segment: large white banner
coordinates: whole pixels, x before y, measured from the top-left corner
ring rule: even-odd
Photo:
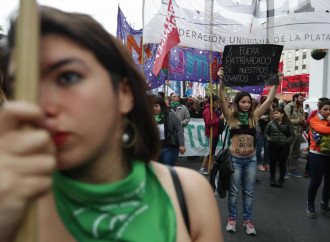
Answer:
[[[315,48],[322,48],[326,49],[330,48],[330,0],[196,0],[192,1],[182,0],[176,0],[174,4],[177,26],[181,40],[180,45],[190,47],[209,50],[222,51],[225,45],[234,44],[275,44],[284,45],[284,49]],[[144,43],[159,43],[161,37],[162,27],[165,21],[168,0],[145,0],[144,9]]]
[[[209,153],[208,141],[207,137],[205,135],[204,120],[202,119],[197,119],[191,118],[189,123],[184,129],[185,144],[186,150],[185,154],[179,156],[204,156]],[[306,151],[308,147],[307,136],[308,135],[304,132],[303,131],[302,137],[303,137],[301,145],[301,149],[302,151]],[[217,155],[218,151],[222,148],[222,142],[220,137],[219,140],[217,147],[216,152]],[[225,132],[224,131],[221,137],[224,139]],[[228,138],[229,134],[228,132],[227,136]]]
[[[205,135],[205,129],[204,120],[202,119],[197,119],[191,118],[189,123],[188,125],[184,127],[184,135],[185,141],[186,153],[180,156],[204,156],[209,153],[208,141],[207,137]],[[222,148],[222,143],[219,137],[219,142],[217,146],[216,153]],[[221,135],[224,137],[225,134]]]

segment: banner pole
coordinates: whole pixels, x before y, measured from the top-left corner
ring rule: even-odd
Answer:
[[[210,101],[211,121],[213,118],[213,94],[212,73],[212,67],[211,62],[212,56],[212,52],[210,49],[209,59],[209,63],[210,63],[209,67],[210,71],[210,80],[209,84],[210,92]],[[212,157],[212,149],[213,141],[212,143],[213,135],[213,126],[211,126],[210,131],[210,141],[209,147],[210,145],[210,150],[208,166],[208,173],[210,174],[211,165]]]
[[[142,51],[141,55],[142,53],[141,66],[141,70],[144,77],[144,61],[145,63],[144,54],[145,48],[143,35],[144,27],[144,8],[145,0],[143,0],[142,7],[142,27],[143,25],[142,31],[142,35],[141,39],[142,45]]]
[[[14,96],[16,100],[21,100],[36,104],[38,103],[39,87],[39,43],[40,39],[39,35],[40,31],[40,23],[38,7],[35,0],[20,0],[19,13],[17,21],[16,41],[15,45],[16,52],[14,56],[17,67],[15,75],[15,81]],[[37,201],[34,201],[29,203],[25,214],[23,218],[18,232],[15,236],[15,242],[38,242]],[[29,126],[22,126],[22,132],[27,129],[33,129]]]
[[[164,95],[166,96],[168,96],[168,86],[169,76],[169,72],[170,68],[169,70],[170,64],[170,50],[168,53],[168,60],[167,73],[167,77],[165,81],[167,84],[167,94],[165,95],[165,87],[164,90]]]

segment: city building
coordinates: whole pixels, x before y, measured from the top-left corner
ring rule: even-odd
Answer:
[[[283,62],[283,72],[284,76],[291,76],[305,74],[309,74],[310,72],[310,66],[311,50],[309,49],[296,49],[294,50],[285,50],[282,52],[281,59],[280,61]]]

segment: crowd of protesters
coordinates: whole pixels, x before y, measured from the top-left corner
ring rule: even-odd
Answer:
[[[212,149],[203,158],[199,172],[204,175],[208,175],[207,165],[209,161],[213,166],[216,147],[225,125],[229,127],[230,149],[233,165],[235,169],[229,180],[228,197],[228,222],[225,227],[228,232],[236,232],[236,223],[238,215],[237,207],[240,190],[242,195],[244,226],[247,234],[255,236],[256,230],[252,222],[254,193],[257,171],[269,171],[269,186],[283,188],[286,179],[303,177],[297,170],[303,131],[307,132],[309,145],[308,154],[304,177],[311,178],[307,193],[306,216],[316,218],[315,199],[318,190],[324,180],[321,200],[319,205],[321,213],[330,216],[329,202],[330,192],[330,102],[328,98],[319,98],[318,109],[313,111],[307,103],[303,108],[304,95],[298,93],[293,96],[291,102],[280,102],[275,96],[278,86],[274,86],[267,97],[261,97],[259,101],[252,98],[248,92],[239,92],[231,103],[226,99],[223,82],[221,82],[219,96],[212,96],[182,97],[175,93],[167,96],[162,92],[158,92],[158,96],[153,97],[153,111],[149,105],[150,99],[145,94],[141,100],[130,90],[137,86],[136,79],[141,86],[141,93],[145,93],[144,81],[130,60],[126,62],[121,56],[127,53],[117,52],[121,60],[131,68],[130,73],[124,73],[129,77],[118,80],[111,74],[102,79],[103,84],[115,82],[121,87],[114,88],[110,85],[111,94],[115,97],[124,96],[127,102],[115,102],[125,111],[115,110],[114,103],[108,102],[107,95],[101,97],[105,104],[103,112],[96,113],[96,120],[91,126],[97,127],[107,109],[111,109],[116,111],[108,122],[113,125],[108,137],[115,136],[119,148],[110,150],[120,159],[116,160],[117,170],[110,170],[111,174],[120,171],[118,179],[111,180],[110,184],[119,181],[127,181],[127,174],[138,169],[145,175],[140,179],[150,179],[148,188],[160,195],[156,202],[146,201],[150,205],[171,213],[164,221],[160,216],[156,221],[158,225],[164,222],[172,226],[176,225],[179,232],[173,231],[171,235],[172,241],[181,238],[187,239],[192,236],[208,239],[207,230],[211,228],[219,242],[221,238],[220,220],[209,211],[200,217],[205,219],[199,221],[196,212],[204,210],[204,205],[216,210],[216,205],[210,189],[200,175],[179,169],[173,173],[196,182],[192,185],[199,187],[199,191],[205,190],[205,201],[197,206],[196,193],[192,192],[191,185],[183,181],[183,189],[187,196],[188,212],[192,218],[187,222],[185,213],[174,192],[174,187],[167,186],[162,183],[172,184],[171,177],[166,167],[158,164],[162,163],[170,167],[175,166],[179,153],[184,154],[186,150],[184,139],[184,127],[188,125],[191,118],[202,118],[205,124],[205,134]],[[17,103],[9,101],[9,105],[2,105],[7,102],[6,91],[0,88],[0,105],[2,109],[2,121],[7,114],[16,123],[26,123],[21,114],[31,111],[34,124],[40,123],[41,112],[51,112],[43,107],[38,117],[33,117],[34,106],[26,106],[27,111],[22,109]],[[42,47],[54,49],[65,46],[68,51],[76,48],[81,54],[85,51],[92,53],[92,49],[82,47],[72,40],[73,37],[59,34],[52,29],[42,37],[43,43],[51,43]],[[144,136],[138,138],[148,142],[134,143],[133,148],[126,146],[125,139],[126,129],[122,130],[121,123],[132,126]],[[85,178],[81,168],[75,166],[63,169],[77,169],[76,173],[56,171],[57,183],[61,183],[67,179],[80,180]],[[40,9],[43,14],[43,21],[59,21],[58,14],[69,19],[78,17],[52,9]],[[1,134],[0,139],[5,144],[5,133],[18,132],[19,125],[6,130],[6,125],[3,121],[0,125]],[[146,115],[142,118],[125,115],[136,107]],[[106,67],[92,58],[92,64],[101,69],[94,72],[100,72]],[[116,41],[109,37],[108,43],[111,48],[118,49]],[[141,143],[150,148],[147,155],[141,154]],[[16,229],[20,216],[9,225],[11,230]],[[99,157],[89,157],[85,160],[97,163]],[[27,199],[26,199],[18,210],[22,215]],[[103,136],[108,130],[99,130],[96,135]],[[7,221],[7,215],[2,211],[1,221]],[[38,191],[31,192],[30,198],[39,196]],[[82,17],[81,22],[94,23],[93,19],[87,20]],[[0,162],[15,162],[16,155],[12,158]],[[225,73],[220,69],[218,73],[220,81]],[[3,238],[11,238],[13,234],[9,231]],[[146,123],[149,129],[149,133],[142,129]],[[10,148],[2,148],[3,153],[9,152]],[[109,152],[104,152],[104,158],[110,157]],[[49,191],[50,186],[42,189],[44,193]],[[55,172],[55,165],[47,173]],[[209,223],[203,224],[208,218],[213,218]],[[83,232],[79,231],[75,237],[80,237]],[[103,33],[104,29],[98,29],[96,33]],[[159,163],[151,162],[151,158],[155,158]],[[87,116],[92,109],[84,110]],[[86,162],[79,157],[77,157],[78,162]],[[8,205],[3,211],[13,209]],[[283,74],[278,72],[279,79],[283,78]],[[135,157],[128,156],[128,149]],[[144,227],[137,224],[135,230]],[[3,85],[3,79],[0,75],[0,84]],[[59,28],[66,23],[60,21]],[[152,111],[155,122],[150,118]],[[96,96],[101,88],[92,94]],[[127,238],[131,238],[132,234],[127,233]],[[54,207],[53,215],[58,215]],[[107,158],[100,161],[106,164]],[[152,137],[143,137],[151,133]],[[47,145],[53,142],[47,139]],[[100,148],[107,144],[100,143]],[[278,166],[279,175],[275,174]],[[50,97],[42,96],[49,101]],[[110,73],[117,71],[110,69]],[[148,218],[155,214],[148,214]],[[0,224],[4,228],[8,225]],[[68,104],[74,106],[74,102]],[[137,116],[142,117],[140,112]],[[18,142],[21,137],[17,137]],[[65,176],[70,174],[70,178]],[[45,204],[49,205],[49,200]]]
[[[219,136],[223,130],[219,130],[219,124],[223,122],[230,127],[230,135],[231,139],[235,138],[236,132],[248,140],[250,136],[251,145],[245,143],[244,147],[250,146],[251,150],[243,149],[240,154],[240,149],[235,149],[236,142],[232,143],[231,147],[233,163],[236,171],[231,175],[228,199],[229,219],[225,229],[230,232],[236,232],[237,207],[237,201],[239,190],[242,185],[243,209],[244,224],[247,234],[254,235],[256,231],[251,221],[254,184],[259,181],[256,177],[256,171],[269,171],[269,186],[283,188],[286,179],[293,177],[299,178],[303,176],[297,171],[298,159],[301,154],[302,132],[306,132],[308,136],[308,152],[304,178],[311,178],[308,190],[306,215],[315,218],[315,199],[317,191],[324,176],[324,186],[322,192],[322,199],[320,203],[320,210],[323,214],[330,215],[330,210],[328,206],[330,191],[330,154],[325,151],[321,151],[319,147],[311,137],[311,129],[326,137],[330,134],[330,107],[328,98],[320,98],[317,105],[319,110],[313,110],[306,103],[303,107],[304,95],[299,93],[293,95],[291,101],[279,100],[275,97],[275,91],[266,96],[261,96],[259,100],[252,98],[249,93],[238,92],[233,102],[226,99],[220,86],[220,98],[213,94],[213,109],[210,108],[210,97],[181,97],[181,105],[185,104],[189,112],[190,118],[203,118],[205,125],[205,135],[212,146],[212,150],[208,149],[208,153],[203,158],[199,172],[204,175],[209,175],[207,165],[210,160],[212,166],[214,161],[215,149],[219,141]],[[330,139],[327,139],[328,144],[330,147]],[[171,110],[171,104],[168,104],[169,110]],[[213,131],[211,140],[211,126]],[[236,129],[235,123],[239,124]],[[220,77],[223,73],[219,71]],[[283,74],[279,73],[281,79]],[[211,159],[208,158],[211,152]],[[220,99],[221,109],[219,104]]]

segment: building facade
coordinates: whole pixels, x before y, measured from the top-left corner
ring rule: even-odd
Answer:
[[[283,72],[284,76],[291,76],[305,74],[309,74],[310,72],[310,67],[311,49],[297,49],[293,50],[285,50],[282,52],[281,59],[280,61],[283,62]]]

